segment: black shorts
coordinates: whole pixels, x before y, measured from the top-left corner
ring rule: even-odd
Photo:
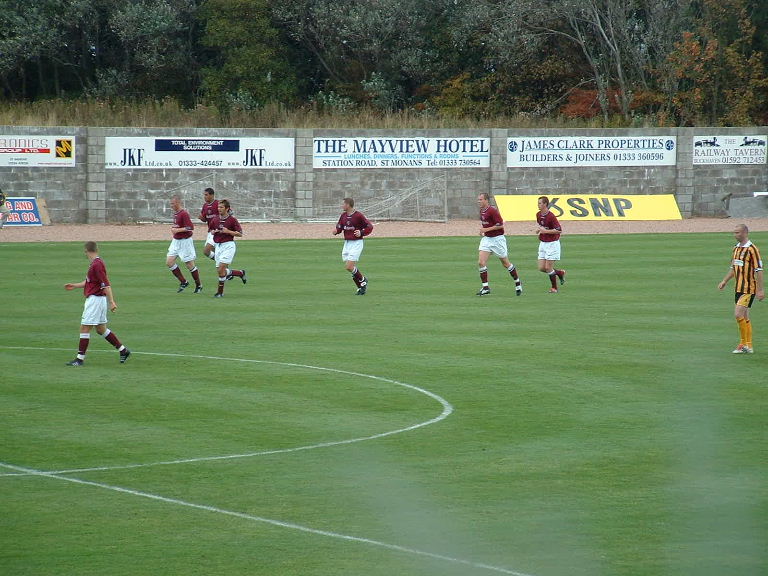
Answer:
[[[755,298],[755,294],[736,292],[735,295],[735,302],[736,304],[750,309]]]

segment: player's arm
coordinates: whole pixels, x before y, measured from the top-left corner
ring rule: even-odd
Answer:
[[[493,231],[503,229],[504,225],[502,220],[502,222],[488,226],[490,227],[481,228],[481,232],[484,234]]]
[[[764,279],[763,269],[761,268],[755,271],[755,276],[757,287],[756,296],[761,302],[765,298],[765,294]]]
[[[77,283],[68,283],[64,286],[66,290],[80,289],[84,288],[85,284],[85,280]]]
[[[239,222],[235,221],[234,224],[234,229],[231,229],[224,227],[219,231],[230,235],[234,237],[243,237],[241,226],[240,228]]]
[[[360,237],[368,236],[368,235],[372,233],[373,229],[373,225],[367,218],[363,218],[364,222],[363,227],[360,231]]]
[[[113,312],[117,309],[117,305],[114,299],[112,291],[111,286],[103,286],[102,291],[107,298],[108,298],[110,310]]]
[[[734,267],[730,267],[728,272],[721,282],[718,285],[718,289],[722,290],[727,284],[734,276],[735,274],[733,268]],[[762,279],[762,270],[760,273]],[[760,282],[762,281],[757,281]]]

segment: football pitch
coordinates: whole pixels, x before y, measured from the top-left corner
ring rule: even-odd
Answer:
[[[731,234],[563,236],[563,266],[569,273],[560,294],[548,295],[548,279],[536,269],[536,238],[509,237],[510,256],[520,271],[525,293],[516,298],[512,281],[495,258],[489,264],[492,295],[478,298],[477,238],[368,239],[360,266],[371,282],[366,296],[358,296],[341,262],[339,240],[241,241],[234,266],[247,269],[248,283],[228,282],[224,298],[216,300],[213,263],[200,257],[204,293],[179,293],[164,263],[167,242],[107,242],[99,244],[119,306],[108,325],[134,353],[122,366],[114,349],[94,333],[84,368],[64,366],[76,353],[83,292],[65,292],[63,284],[82,280],[88,265],[81,243],[0,244],[0,573],[9,575],[442,576],[707,576],[768,574],[768,301],[752,306],[756,354],[731,355],[739,337],[733,315],[733,284],[718,292],[734,241]],[[754,233],[751,240],[768,253],[768,233]]]

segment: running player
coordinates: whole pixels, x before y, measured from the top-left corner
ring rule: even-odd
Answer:
[[[753,353],[752,336],[752,327],[749,312],[755,297],[761,302],[765,296],[762,260],[758,249],[748,238],[748,227],[744,224],[738,224],[733,232],[737,243],[733,250],[730,269],[718,286],[721,291],[733,277],[735,280],[735,317],[739,328],[740,338],[738,346],[733,350],[733,354]]]
[[[333,232],[334,236],[343,233],[344,241],[342,252],[342,260],[344,261],[346,270],[350,272],[357,288],[356,295],[364,295],[367,290],[368,280],[357,267],[364,245],[363,238],[372,232],[373,226],[363,213],[354,209],[354,198],[343,198],[343,211]]]
[[[215,261],[213,233],[214,229],[210,226],[214,217],[218,217],[218,200],[214,199],[215,193],[214,189],[209,187],[204,190],[204,202],[199,217],[200,221],[207,223],[207,227],[208,231],[205,245],[204,246],[204,255],[210,259]]]
[[[232,269],[228,267],[233,261],[236,251],[235,237],[242,237],[242,228],[237,219],[231,214],[229,201],[224,199],[218,202],[218,215],[212,219],[214,247],[218,276],[218,290],[214,297],[219,298],[223,297],[224,286],[225,282],[235,277],[240,278],[244,285],[247,281],[245,269],[240,270]]]
[[[558,293],[557,279],[562,286],[565,282],[566,271],[554,268],[556,262],[560,260],[561,254],[560,237],[562,229],[557,218],[549,209],[549,200],[546,196],[538,197],[538,210],[536,218],[538,226],[537,233],[540,241],[538,252],[538,269],[548,275],[551,283],[550,293]]]
[[[481,288],[477,295],[482,296],[490,294],[487,263],[491,253],[496,255],[515,281],[515,292],[518,297],[522,294],[522,285],[517,270],[508,258],[508,252],[506,239],[504,235],[504,225],[502,217],[498,209],[490,204],[490,196],[487,192],[478,195],[477,201],[480,212],[481,227],[480,231],[481,239],[478,252],[478,264],[481,283]]]
[[[10,214],[10,209],[7,205],[7,197],[0,188],[0,230],[4,227],[5,222]]]
[[[196,284],[194,293],[203,292],[198,269],[195,264],[196,255],[192,237],[194,227],[189,214],[181,205],[181,199],[177,194],[170,198],[170,204],[174,214],[174,223],[171,228],[173,238],[168,248],[166,264],[171,272],[180,282],[177,292],[182,292],[189,284],[176,262],[177,258],[182,260],[191,274]]]
[[[83,288],[85,297],[85,304],[81,321],[79,346],[77,356],[66,365],[73,366],[83,366],[90,341],[90,331],[95,325],[97,334],[102,336],[119,351],[120,363],[125,363],[131,353],[120,341],[114,333],[107,328],[107,306],[113,313],[117,308],[105,266],[98,253],[98,248],[95,242],[90,241],[85,243],[85,254],[91,262],[84,281],[65,284],[65,290],[72,290],[78,288]]]

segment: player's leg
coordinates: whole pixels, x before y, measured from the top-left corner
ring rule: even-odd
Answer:
[[[200,293],[202,290],[202,286],[200,277],[199,270],[194,259],[185,263],[192,276],[195,283],[195,288],[194,293]]]
[[[559,241],[553,242],[540,242],[538,254],[538,269],[549,277],[551,286],[550,293],[558,293],[557,280],[560,279],[561,284],[564,283],[565,270],[555,270],[555,265],[560,257]]]
[[[226,282],[231,271],[229,267],[233,261],[235,253],[235,241],[219,243],[216,247],[216,260],[218,279],[218,287],[217,292],[213,297],[221,298],[223,295],[225,282]]]
[[[223,297],[224,287],[227,277],[227,263],[217,261],[218,287],[217,292],[213,297]]]
[[[93,327],[106,322],[107,297],[89,296],[85,301],[80,326],[78,350],[76,357],[71,361],[66,364],[70,366],[83,366],[90,342],[90,334]]]
[[[478,270],[481,282],[481,289],[477,293],[477,295],[486,295],[490,293],[487,264],[491,251],[487,244],[487,238],[483,237],[481,240],[478,252]]]
[[[733,353],[748,353],[752,352],[752,331],[751,322],[749,316],[749,308],[755,296],[748,294],[736,293],[735,298],[736,302],[734,312],[739,331],[740,338],[738,346],[733,351]]]
[[[201,292],[202,288],[199,271],[196,265],[196,254],[192,238],[188,238],[181,241],[179,256],[184,262],[191,274],[195,283],[195,293]]]
[[[88,347],[90,343],[90,332],[93,326],[94,325],[80,324],[78,351],[76,357],[66,364],[69,366],[82,366],[84,363]]]
[[[354,282],[357,287],[356,295],[364,295],[367,290],[367,279],[360,270],[357,264],[362,254],[363,244],[363,240],[346,240],[342,252],[342,258],[344,262],[345,268],[351,275]]]
[[[209,231],[207,235],[206,242],[204,246],[203,251],[204,255],[215,262],[215,245],[212,232]]]
[[[174,239],[169,246],[167,255],[166,264],[172,274],[179,282],[179,287],[177,291],[181,292],[189,285],[184,276],[176,261],[178,256],[180,255],[180,246],[178,240]]]
[[[231,251],[231,255],[229,257],[229,264],[226,270],[226,280],[230,280],[234,278],[240,278],[244,285],[247,281],[246,274],[246,269],[235,269],[230,267],[234,259],[234,256],[236,252],[236,242],[231,242],[227,247],[228,251]]]
[[[125,363],[131,353],[121,342],[117,336],[107,327],[106,323],[96,325],[96,332],[100,335],[120,353],[120,363]]]
[[[559,239],[550,243],[548,247],[548,259],[552,261],[552,267],[561,285],[565,283],[566,270],[556,268],[557,263],[561,258],[561,245]]]
[[[509,273],[515,283],[515,287],[516,295],[518,296],[522,294],[522,285],[516,267],[509,261],[508,254],[505,238],[499,247],[501,253],[497,252],[497,255],[501,263]],[[503,236],[499,238],[504,238]]]

